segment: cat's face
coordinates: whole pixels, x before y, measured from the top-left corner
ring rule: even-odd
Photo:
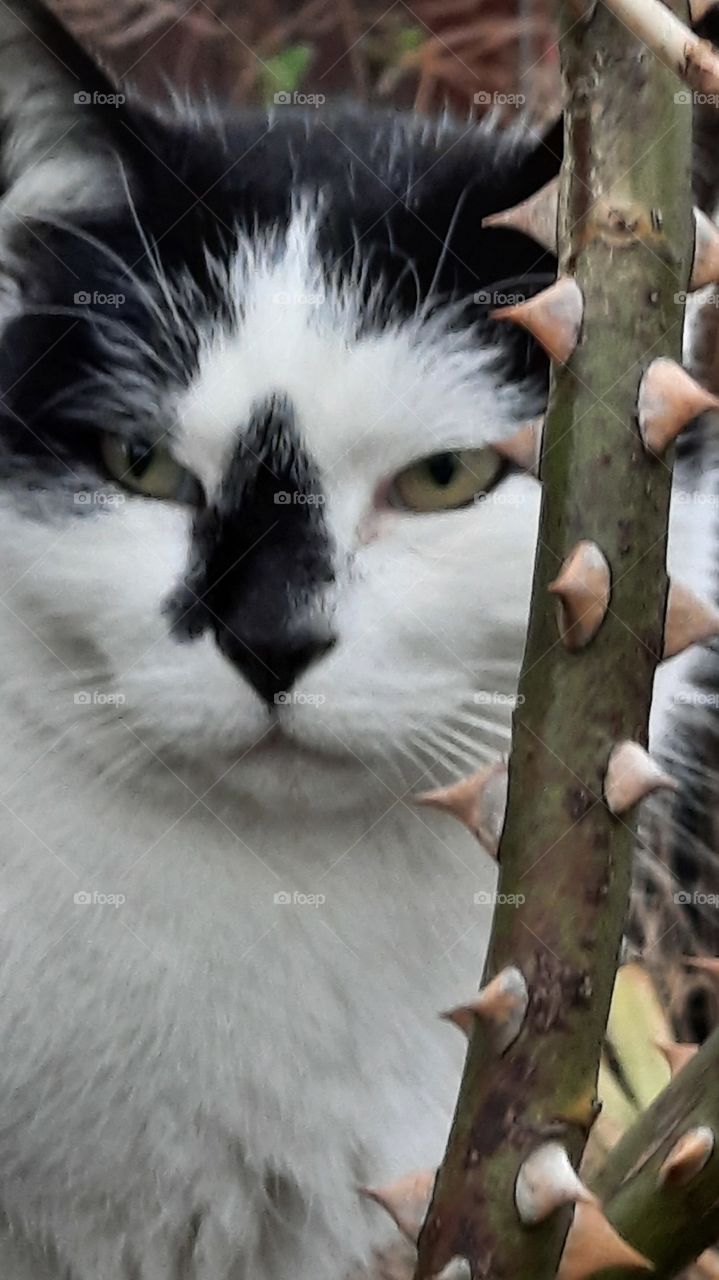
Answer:
[[[319,756],[343,769],[413,781],[437,755],[459,770],[503,743],[523,641],[540,487],[494,450],[536,406],[540,391],[525,379],[531,353],[524,346],[500,349],[486,325],[488,279],[515,276],[547,260],[517,237],[479,232],[480,214],[525,193],[518,157],[491,137],[426,139],[389,121],[339,118],[330,124],[251,121],[220,143],[208,123],[184,134],[154,124],[150,173],[136,157],[86,158],[104,179],[104,207],[57,196],[67,156],[54,157],[44,191],[36,169],[27,195],[22,175],[7,197],[27,204],[2,227],[15,268],[0,354],[5,410],[0,533],[5,551],[3,594],[7,635],[32,638],[11,666],[27,668],[60,724],[85,716],[89,740],[110,756],[138,743],[133,760],[254,780],[276,761],[277,782]],[[353,194],[342,185],[362,149],[374,156],[375,180]],[[183,171],[170,192],[156,183],[183,142]],[[238,183],[230,180],[250,136],[257,165]],[[451,172],[441,154],[458,150]],[[448,728],[465,733],[448,748]],[[151,127],[132,118],[127,133]]]

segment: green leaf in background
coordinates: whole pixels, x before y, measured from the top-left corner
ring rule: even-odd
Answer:
[[[279,53],[264,60],[262,74],[263,97],[267,100],[271,100],[277,91],[294,92],[302,82],[310,66],[313,56],[313,48],[307,44],[290,45]]]
[[[405,26],[400,29],[396,37],[396,49],[399,56],[403,54],[412,52],[421,46],[427,38],[428,32],[417,26]]]

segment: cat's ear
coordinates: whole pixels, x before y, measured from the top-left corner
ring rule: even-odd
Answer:
[[[127,147],[127,129],[122,125],[123,95],[40,0],[4,0],[0,6],[0,228],[8,228],[14,219],[53,213],[66,215],[84,206],[109,207],[120,198],[121,181],[117,153]]]

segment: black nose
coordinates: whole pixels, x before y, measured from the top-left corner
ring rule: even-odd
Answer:
[[[218,643],[225,656],[234,664],[263,700],[272,705],[283,702],[280,695],[289,692],[297,680],[308,667],[332,649],[336,643],[336,637],[326,630],[311,629],[273,636],[255,636],[223,627],[218,636]]]

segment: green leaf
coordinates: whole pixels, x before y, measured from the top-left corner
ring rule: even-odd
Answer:
[[[426,38],[426,33],[420,26],[407,26],[400,29],[396,38],[396,46],[398,54],[402,54],[411,52],[420,47]]]
[[[306,44],[296,44],[288,47],[279,53],[264,60],[262,71],[263,95],[266,100],[271,100],[277,91],[294,92],[302,82],[313,59],[313,48]]]

